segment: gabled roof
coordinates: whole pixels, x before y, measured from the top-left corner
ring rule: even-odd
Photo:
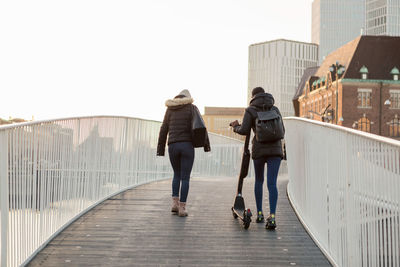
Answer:
[[[393,78],[391,72],[395,66],[400,66],[400,37],[386,36],[368,36],[364,35],[356,38],[329,54],[322,63],[315,76],[322,77],[326,75],[329,71],[329,67],[337,62],[345,66],[345,70],[343,78],[354,79],[361,79],[360,71],[364,65],[368,70],[368,79],[392,80]]]
[[[293,98],[293,100],[295,100],[299,98],[303,93],[304,88],[306,83],[310,78],[312,76],[316,73],[319,67],[317,66],[313,67],[312,67],[305,69],[305,70],[298,86],[296,90],[296,92]]]
[[[363,36],[359,37],[358,37],[329,54],[322,63],[316,74],[317,77],[325,76],[329,71],[329,67],[337,62],[346,67],[346,71],[348,66],[349,66],[352,58],[355,52],[361,37]],[[360,75],[358,74],[357,79]]]
[[[393,79],[391,72],[394,66],[400,66],[400,37],[384,36],[362,36],[355,52],[351,60],[350,64],[346,66],[346,70],[344,78],[356,79],[360,79],[360,70],[364,65],[368,70],[368,79],[391,80]]]

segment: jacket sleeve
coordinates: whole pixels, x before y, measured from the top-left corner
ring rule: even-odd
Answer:
[[[253,119],[251,114],[249,110],[247,108],[246,110],[242,121],[242,125],[235,126],[233,130],[237,133],[241,135],[246,135],[250,134],[252,127]]]
[[[164,156],[165,154],[165,149],[168,131],[169,131],[169,110],[167,109],[166,113],[165,113],[163,121],[161,126],[160,129],[158,141],[157,150],[157,156]]]

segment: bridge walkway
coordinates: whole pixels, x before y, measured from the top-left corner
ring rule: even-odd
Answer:
[[[279,195],[277,213],[277,230],[267,231],[264,224],[257,224],[253,221],[247,230],[243,229],[242,224],[232,217],[231,208],[236,190],[237,178],[192,178],[188,201],[188,217],[182,218],[170,213],[170,195],[171,179],[140,186],[122,193],[102,203],[74,222],[54,239],[30,262],[27,266],[331,266],[325,257],[306,232],[297,218],[286,196],[286,188],[288,181],[286,174],[280,174],[278,181]],[[254,178],[246,178],[243,191],[247,206],[255,213],[255,202],[253,192]],[[267,194],[263,197],[268,201]]]

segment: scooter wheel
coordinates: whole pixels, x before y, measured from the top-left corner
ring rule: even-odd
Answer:
[[[250,209],[247,209],[244,213],[243,223],[244,225],[244,229],[248,229],[249,227],[250,226],[252,213],[251,213]]]
[[[248,229],[250,225],[251,220],[250,222],[250,220],[246,220],[243,222],[244,226],[243,224],[244,228],[244,229]]]

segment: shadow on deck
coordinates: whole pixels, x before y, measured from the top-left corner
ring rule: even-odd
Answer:
[[[301,225],[286,197],[287,174],[281,174],[278,179],[279,195],[277,211],[277,230],[267,231],[264,224],[256,224],[254,217],[249,229],[245,230],[240,222],[233,217],[230,209],[233,203],[238,178],[192,178],[188,200],[189,217],[183,218],[171,214],[170,209],[171,201],[170,196],[171,180],[162,181],[140,186],[118,195],[104,202],[80,218],[62,232],[54,239],[32,260],[28,266],[331,266]],[[253,191],[254,178],[247,178],[244,183],[243,194],[247,205],[255,215],[255,203]],[[264,200],[269,201],[265,183]],[[264,208],[264,213],[268,214],[268,209]]]

